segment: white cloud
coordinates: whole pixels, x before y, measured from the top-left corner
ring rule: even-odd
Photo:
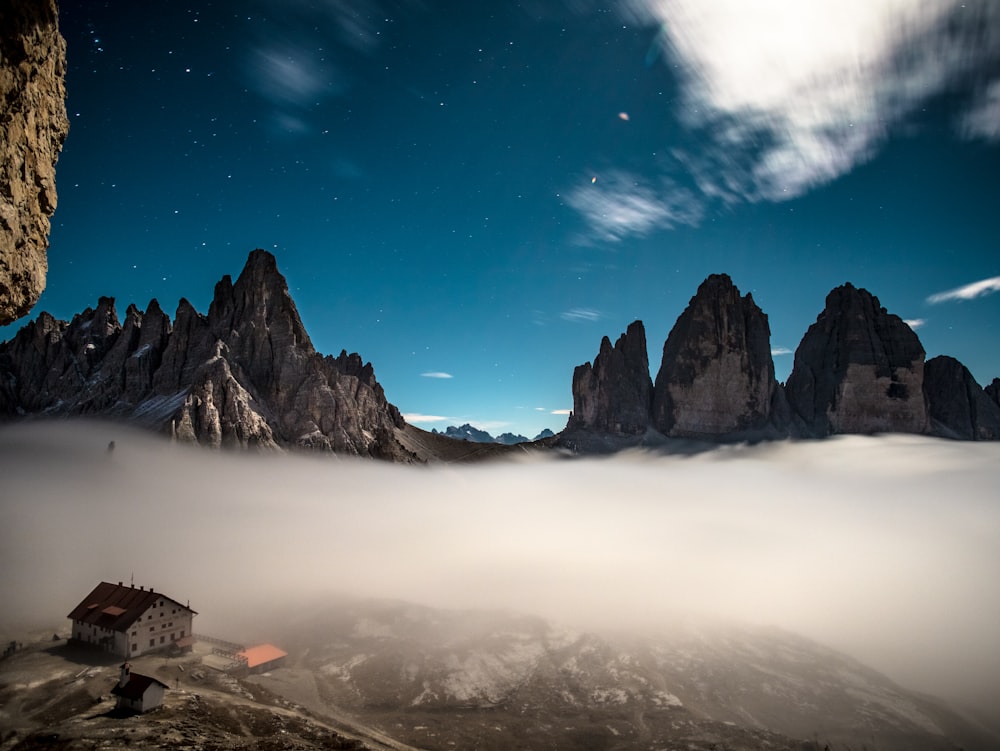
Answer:
[[[915,330],[921,327],[926,323],[926,319],[904,319],[904,323],[906,323],[911,329]]]
[[[436,379],[451,379],[455,376],[446,372],[436,371],[432,372],[425,372],[421,374],[422,377]]]
[[[574,308],[560,314],[560,317],[565,320],[574,322],[587,321],[596,321],[602,318],[603,314],[598,310],[582,308]]]
[[[571,414],[572,410],[568,409],[561,409],[557,410],[553,410],[550,414],[557,415],[567,415]]]
[[[961,301],[973,299],[1000,291],[1000,276],[978,281],[950,290],[930,295],[927,299],[927,303],[934,304],[957,300]]]
[[[253,59],[251,77],[258,92],[276,105],[304,107],[320,98],[341,92],[343,87],[336,82],[343,79],[329,64],[312,58],[308,51],[299,47],[271,47],[256,49]]]
[[[970,110],[965,114],[960,123],[960,128],[963,134],[971,138],[983,138],[989,140],[1000,140],[1000,80],[996,80],[990,84],[974,103]]]
[[[578,211],[589,225],[597,239],[615,242],[632,235],[643,236],[657,229],[668,229],[681,224],[694,225],[700,220],[702,213],[701,204],[691,192],[666,181],[655,188],[640,182],[638,177],[626,172],[617,170],[604,174],[600,174],[570,192],[566,199],[568,205]]]
[[[781,356],[786,355],[793,354],[793,350],[786,347],[773,347],[771,350],[771,356]]]
[[[402,416],[406,422],[413,424],[433,423],[438,422],[450,421],[450,418],[444,416],[428,415],[417,413],[404,413]]]
[[[890,128],[927,101],[1000,57],[1000,3],[986,2],[964,5],[948,0],[756,0],[620,0],[619,11],[630,20],[660,25],[662,52],[682,72],[682,120],[703,138],[696,160],[707,163],[711,178],[698,180],[700,189],[726,194],[735,188],[745,200],[781,200],[800,195],[843,174],[871,158],[884,141]],[[997,120],[986,122],[977,115],[996,105],[987,98],[988,109],[970,112],[964,127],[972,133],[995,132]]]

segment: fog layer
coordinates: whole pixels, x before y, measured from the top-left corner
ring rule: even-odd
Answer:
[[[176,446],[117,427],[83,423],[19,425],[0,430],[0,591],[2,632],[31,623],[66,629],[65,616],[99,580],[130,581],[189,602],[197,612],[195,631],[224,634],[236,619],[283,606],[301,595],[321,599],[335,593],[399,598],[434,606],[515,609],[583,627],[653,628],[668,614],[691,611],[784,627],[845,651],[909,687],[984,707],[1000,707],[1000,500],[1000,444],[959,443],[910,436],[860,437],[720,449],[687,458],[634,454],[602,459],[422,468],[299,456],[235,456]]]

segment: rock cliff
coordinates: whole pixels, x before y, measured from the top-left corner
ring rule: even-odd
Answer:
[[[751,294],[742,297],[728,275],[716,274],[708,277],[700,286],[670,332],[664,346],[661,367],[656,377],[651,418],[657,430],[668,436],[711,439],[769,431],[776,436],[784,430],[786,421],[782,395],[775,380],[767,317],[755,303]]]
[[[820,437],[836,433],[862,433],[891,432],[926,433],[929,425],[923,385],[925,352],[913,330],[896,315],[889,314],[868,291],[846,284],[831,291],[827,297],[825,309],[806,333],[796,351],[793,368],[785,386],[788,403],[807,435]]]
[[[1000,378],[994,378],[992,382],[984,388],[984,391],[989,398],[1000,407]]]
[[[615,435],[635,435],[644,433],[649,426],[652,391],[644,326],[641,321],[634,321],[619,338],[613,347],[606,335],[602,340],[599,353],[592,364],[585,363],[574,370],[572,388],[574,408],[567,425],[569,431],[586,430]]]
[[[50,225],[49,219],[56,207],[55,164],[69,128],[65,105],[66,44],[58,30],[58,15],[55,0],[0,0],[0,170],[0,326],[27,314],[45,287],[47,268],[46,255]]]
[[[1000,406],[991,399],[975,380],[969,370],[956,359],[946,356],[938,356],[926,362],[924,370],[924,392],[927,399],[930,421],[930,432],[935,435],[966,440],[991,440],[1000,439]]]
[[[144,312],[130,304],[121,324],[111,298],[101,298],[96,309],[87,309],[67,324],[43,313],[0,347],[0,415],[7,419],[31,415],[99,415],[119,417],[200,445],[272,449],[290,447],[399,460],[411,458],[394,437],[395,429],[405,426],[399,411],[386,400],[370,366],[355,353],[324,357],[314,350],[272,254],[256,249],[234,284],[227,275],[217,284],[207,317],[182,298],[172,324],[154,299]]]

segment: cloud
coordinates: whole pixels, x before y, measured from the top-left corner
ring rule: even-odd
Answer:
[[[771,350],[771,356],[781,356],[786,355],[793,354],[793,350],[786,347],[773,347]]]
[[[960,121],[959,128],[966,137],[973,138],[982,138],[988,140],[1000,140],[1000,80],[996,80],[990,84],[976,100]]]
[[[629,20],[659,26],[661,53],[680,71],[682,91],[681,118],[698,140],[694,173],[700,189],[710,196],[736,194],[746,201],[791,199],[851,171],[875,155],[894,126],[930,99],[946,91],[967,89],[980,72],[1000,59],[1000,4],[991,2],[960,4],[941,0],[916,3],[911,0],[765,0],[749,3],[739,0],[619,0],[618,11]],[[969,134],[995,137],[996,88],[992,87],[965,119],[964,127]]]
[[[445,416],[427,415],[416,413],[404,413],[402,416],[406,422],[413,424],[419,424],[451,421],[451,419]]]
[[[436,371],[426,372],[421,374],[422,377],[436,379],[451,379],[455,376],[446,372]]]
[[[596,321],[602,318],[603,314],[599,311],[594,309],[580,308],[575,308],[559,314],[562,319],[573,322],[580,322],[585,321],[589,322]]]
[[[956,300],[962,301],[973,299],[1000,291],[1000,277],[993,277],[965,285],[954,289],[930,295],[926,301],[931,304],[938,304],[944,302]]]
[[[592,235],[599,240],[617,242],[629,236],[644,236],[657,229],[668,229],[678,225],[696,225],[702,216],[702,205],[691,192],[666,180],[655,186],[643,184],[638,176],[616,169],[606,174],[600,174],[569,192],[566,198],[568,205],[580,213],[589,226]]]
[[[567,415],[571,414],[572,410],[568,409],[560,409],[556,410],[552,410],[550,414],[557,415]]]
[[[916,689],[974,699],[996,717],[1000,690],[1000,592],[994,577],[1000,568],[999,443],[943,441],[920,436],[844,437],[824,441],[721,447],[697,456],[676,457],[634,454],[611,458],[418,468],[324,457],[235,455],[178,445],[116,425],[64,422],[0,428],[0,566],[0,632],[12,620],[66,625],[65,612],[98,581],[128,578],[191,599],[199,632],[224,634],[247,627],[247,612],[265,619],[287,613],[282,602],[300,597],[319,604],[335,593],[394,598],[447,608],[508,609],[555,618],[571,627],[605,624],[619,631],[659,624],[658,618],[678,609],[769,623],[842,649]]]
[[[911,329],[915,330],[921,327],[926,323],[926,319],[904,319],[904,323],[906,323]]]

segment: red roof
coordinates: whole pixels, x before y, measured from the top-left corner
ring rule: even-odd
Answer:
[[[263,644],[247,648],[237,653],[240,656],[246,658],[248,668],[253,668],[258,666],[288,656],[286,652],[275,646],[270,644]]]
[[[145,589],[102,582],[67,616],[73,620],[118,631],[125,631],[148,609],[161,599],[169,601],[173,607],[180,607],[194,614],[195,612],[163,594]]]

